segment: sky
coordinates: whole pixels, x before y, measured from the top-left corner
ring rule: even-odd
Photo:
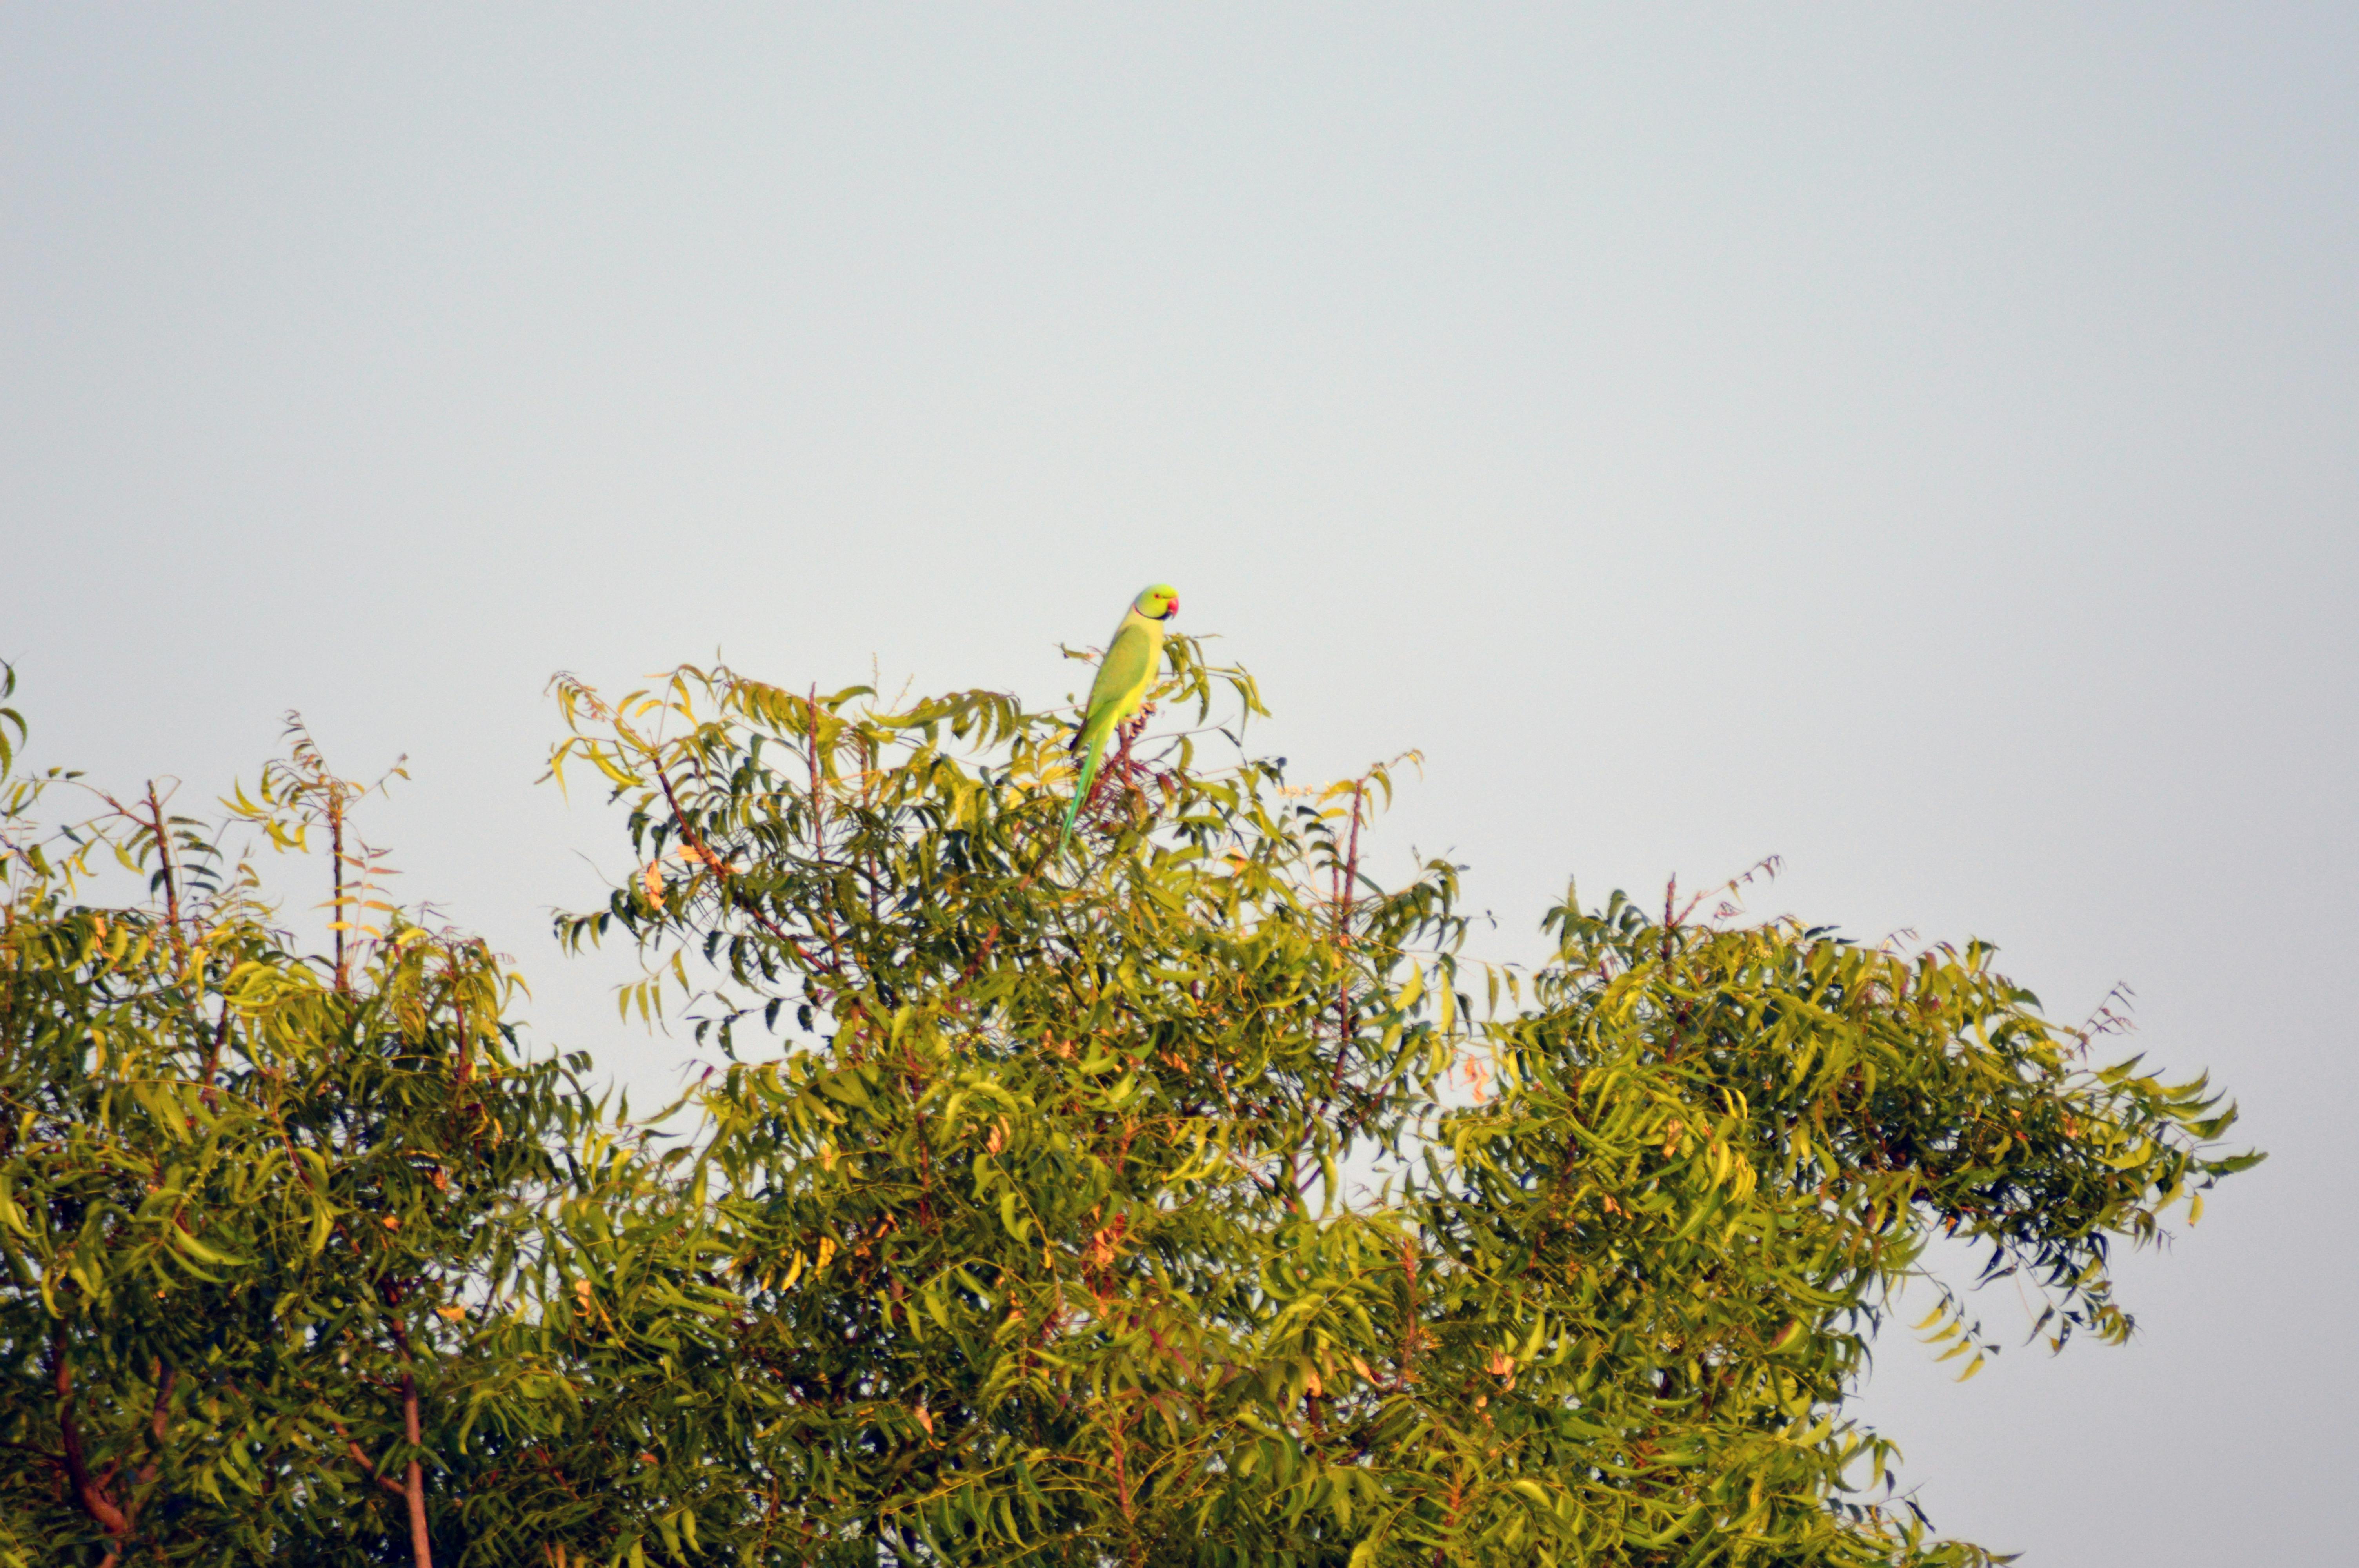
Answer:
[[[2343,1563],[2334,1498],[2359,1470],[2347,1161],[2354,1101],[2359,526],[2359,9],[2338,5],[647,6],[0,7],[0,656],[16,665],[35,764],[71,763],[117,785],[169,773],[197,806],[255,773],[298,708],[343,772],[409,768],[364,827],[404,871],[397,888],[515,955],[535,1031],[653,1094],[679,1082],[688,1045],[614,1020],[621,957],[563,958],[548,925],[631,863],[611,815],[541,784],[560,669],[610,687],[713,657],[782,684],[994,687],[1053,705],[1141,584],[1177,585],[1185,628],[1256,671],[1276,712],[1256,741],[1324,777],[1413,748],[1424,756],[1376,843],[1397,874],[1421,850],[1463,861],[1482,953],[1529,960],[1539,914],[1563,892],[1710,885],[1775,853],[1784,871],[1752,904],[1874,937],[1983,938],[2067,1022],[2125,981],[2150,1062],[2214,1075],[2270,1159],[2119,1272],[2143,1329],[2132,1346],[2011,1351],[1963,1387],[1904,1334],[1886,1337],[1865,1400],[1939,1528],[2044,1565]],[[2024,1315],[2003,1285],[1976,1303],[1995,1328]]]

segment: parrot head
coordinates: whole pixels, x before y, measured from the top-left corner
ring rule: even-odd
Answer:
[[[1136,598],[1134,607],[1140,615],[1154,620],[1168,620],[1177,612],[1180,601],[1176,589],[1168,585],[1158,584],[1146,589]]]

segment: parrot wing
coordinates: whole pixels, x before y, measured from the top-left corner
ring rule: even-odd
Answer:
[[[1146,625],[1126,619],[1100,665],[1090,694],[1079,743],[1094,736],[1101,736],[1138,709],[1153,676],[1154,638]]]

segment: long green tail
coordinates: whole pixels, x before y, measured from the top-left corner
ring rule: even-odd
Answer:
[[[1059,853],[1062,852],[1069,840],[1082,805],[1088,798],[1097,773],[1105,741],[1105,734],[1102,731],[1089,741],[1076,790],[1066,813],[1059,845]]]

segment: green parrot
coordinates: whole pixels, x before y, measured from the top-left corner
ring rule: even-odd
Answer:
[[[1099,667],[1084,709],[1085,716],[1071,748],[1084,753],[1076,790],[1066,815],[1059,846],[1060,853],[1068,843],[1080,808],[1090,795],[1106,744],[1120,725],[1138,712],[1160,665],[1166,622],[1178,611],[1179,599],[1174,588],[1158,583],[1140,592],[1121,622]]]

